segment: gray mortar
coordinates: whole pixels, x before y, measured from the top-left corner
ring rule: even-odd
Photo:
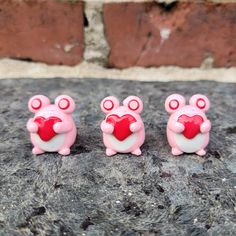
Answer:
[[[107,59],[109,51],[109,47],[105,37],[103,19],[103,2],[101,1],[96,1],[92,2],[86,2],[84,11],[87,18],[88,24],[84,29],[85,39],[85,45],[84,60],[95,63],[99,65],[106,66],[107,62]]]
[[[157,82],[149,83],[113,80],[71,79],[58,79],[44,80],[21,79],[17,80],[0,80],[0,131],[1,135],[0,156],[0,234],[5,236],[10,235],[121,235],[125,236],[148,235],[236,235],[236,213],[235,202],[236,178],[236,84],[229,84],[203,81],[195,82],[177,82],[163,83]],[[31,153],[32,146],[25,125],[28,118],[32,117],[32,113],[27,111],[27,102],[30,97],[39,93],[44,94],[53,99],[60,94],[65,93],[74,97],[78,106],[74,114],[78,131],[78,137],[70,156],[64,157],[54,153],[49,153],[34,157]],[[173,92],[181,93],[189,98],[192,94],[201,92],[209,97],[212,103],[208,116],[214,125],[211,134],[211,140],[206,157],[202,158],[195,155],[185,155],[178,157],[171,156],[165,135],[165,127],[168,116],[164,109],[163,104],[166,97]],[[111,93],[122,99],[131,94],[140,96],[144,103],[144,111],[142,115],[146,129],[146,141],[142,148],[143,155],[139,157],[131,155],[118,155],[106,158],[98,123],[104,118],[104,114],[100,111],[100,100]]]

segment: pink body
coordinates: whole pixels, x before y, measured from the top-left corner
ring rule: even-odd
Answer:
[[[166,99],[165,106],[166,110],[171,114],[168,121],[167,128],[167,138],[169,143],[172,148],[172,155],[179,155],[183,153],[195,153],[201,156],[205,155],[206,152],[205,149],[209,142],[209,133],[211,128],[211,124],[204,113],[210,108],[210,103],[208,99],[204,95],[198,94],[191,97],[189,103],[191,105],[185,105],[185,100],[182,96],[177,94],[173,94]],[[184,124],[180,122],[180,117],[184,116],[188,118],[185,118],[191,120]],[[196,125],[191,122],[194,117],[198,119],[202,119],[200,123]],[[186,132],[192,137],[186,137]],[[194,131],[193,129],[198,130],[191,136]]]
[[[144,125],[141,118],[139,114],[142,112],[143,106],[142,101],[138,97],[132,96],[125,99],[122,106],[119,105],[119,101],[114,97],[111,96],[104,99],[101,104],[101,109],[107,114],[105,120],[101,124],[101,129],[103,133],[103,140],[106,147],[106,155],[111,156],[117,153],[131,153],[137,155],[141,155],[141,151],[140,148],[144,142],[145,138],[145,132]],[[108,120],[112,117],[116,117],[118,119],[117,123],[113,124]],[[121,139],[117,138],[118,137],[123,136],[121,135],[125,136]],[[131,118],[132,122],[128,121]],[[122,119],[126,119],[123,122]]]
[[[73,119],[71,114],[75,108],[75,104],[72,98],[66,95],[62,95],[56,98],[55,104],[51,104],[48,98],[42,95],[36,95],[30,99],[28,104],[29,110],[35,113],[34,118],[30,118],[27,123],[27,128],[30,133],[31,141],[34,146],[33,151],[32,149],[33,154],[41,154],[45,152],[58,152],[63,155],[70,155],[70,148],[74,143],[76,139],[77,130]],[[44,120],[41,122],[45,122],[41,130],[40,125],[37,121],[38,119]],[[51,119],[56,119],[57,121],[51,124]],[[47,139],[43,138],[46,134]]]

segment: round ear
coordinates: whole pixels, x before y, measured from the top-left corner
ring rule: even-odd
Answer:
[[[165,108],[167,112],[171,114],[175,112],[179,109],[185,105],[185,98],[181,95],[177,94],[173,94],[168,97],[167,98],[165,101]]]
[[[210,102],[206,96],[200,94],[196,94],[192,96],[189,101],[189,104],[198,108],[204,111],[205,113],[210,107]]]
[[[35,113],[42,108],[49,105],[50,103],[50,101],[46,96],[42,95],[36,95],[31,98],[30,99],[28,103],[28,108],[31,112]]]
[[[75,103],[74,101],[70,96],[66,95],[62,95],[58,96],[55,100],[55,105],[61,110],[65,113],[72,113],[74,111],[75,107]]]
[[[106,114],[107,114],[113,111],[120,106],[120,102],[119,101],[116,97],[112,96],[111,96],[104,98],[102,101],[100,107],[101,105],[101,110]]]
[[[123,105],[127,107],[131,110],[139,114],[142,112],[143,108],[143,103],[141,99],[139,97],[135,96],[131,96],[127,97],[123,102]]]

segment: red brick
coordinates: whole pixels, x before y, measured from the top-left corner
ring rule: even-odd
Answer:
[[[104,20],[106,37],[110,46],[109,63],[110,67],[124,68],[134,66],[139,66],[148,67],[152,66],[173,65],[184,67],[196,67],[200,66],[206,57],[214,57],[213,67],[225,67],[236,66],[236,3],[216,4],[200,2],[201,3],[178,2],[167,9],[161,4],[150,2],[145,3],[109,3],[104,6]],[[161,39],[160,32],[164,29],[169,29],[170,33],[169,38],[165,40]]]
[[[27,59],[44,62],[51,64],[59,64],[74,65],[82,61],[84,47],[83,32],[83,3],[68,3],[55,0],[34,0],[0,0],[0,57],[6,57]]]

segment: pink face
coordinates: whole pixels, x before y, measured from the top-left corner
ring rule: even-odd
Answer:
[[[138,97],[132,96],[131,96],[127,98],[123,101],[123,106],[120,106],[120,103],[118,99],[112,96],[108,97],[106,97],[101,103],[101,110],[107,115],[106,118],[106,120],[109,116],[116,115],[120,117],[125,116],[123,115],[132,116],[137,121],[142,120],[139,114],[141,113],[143,109],[143,105],[142,101]]]
[[[50,104],[50,103],[49,99],[45,96],[41,95],[36,95],[30,99],[28,103],[28,107],[31,112],[35,113],[35,118],[38,117],[42,117],[47,118],[52,117],[56,117],[62,120],[63,122],[66,118],[66,120],[71,117],[71,113],[73,112],[75,108],[75,104],[72,98],[66,95],[62,95],[57,97],[55,100],[55,104]]]
[[[185,115],[189,117],[200,116],[204,122],[207,118],[205,114],[205,112],[209,109],[210,105],[210,103],[207,97],[203,95],[197,94],[191,97],[189,101],[189,105],[185,105],[185,98],[182,96],[178,94],[172,94],[166,99],[165,104],[165,108],[167,112],[171,114],[170,118],[175,120],[176,122],[181,116]]]

